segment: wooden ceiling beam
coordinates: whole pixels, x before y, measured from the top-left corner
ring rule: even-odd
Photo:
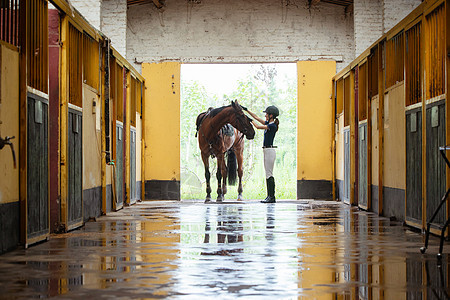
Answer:
[[[155,6],[159,9],[163,8],[165,6],[158,0],[152,0]]]

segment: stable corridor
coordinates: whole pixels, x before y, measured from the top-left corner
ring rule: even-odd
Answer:
[[[52,235],[49,241],[24,249],[18,249],[0,256],[0,298],[13,299],[59,296],[68,299],[110,299],[114,297],[128,299],[174,298],[195,299],[216,297],[222,299],[242,297],[252,299],[276,298],[337,299],[447,299],[450,292],[448,281],[450,246],[446,243],[441,267],[437,263],[438,238],[432,236],[427,254],[421,255],[419,249],[423,244],[423,236],[398,223],[338,202],[318,201],[285,201],[265,206],[255,201],[215,203],[206,204],[195,201],[155,201],[139,203],[88,222],[80,229],[64,234]]]

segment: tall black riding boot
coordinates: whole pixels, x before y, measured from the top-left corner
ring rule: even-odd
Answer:
[[[264,203],[269,200],[270,196],[269,195],[269,179],[266,178],[266,183],[267,195],[265,199],[260,202]]]
[[[271,177],[269,178],[270,182],[269,197],[271,197],[271,201],[274,202],[276,201],[275,194],[275,181],[274,177]]]
[[[270,177],[266,180],[267,183],[268,197],[264,200],[260,202],[264,203],[274,203],[276,202],[275,195],[275,184],[274,177]]]

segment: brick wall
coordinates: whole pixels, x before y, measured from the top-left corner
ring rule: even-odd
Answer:
[[[391,28],[399,22],[411,12],[415,8],[423,2],[420,0],[384,0],[383,7],[384,13],[383,11],[384,17],[384,33],[388,32]]]
[[[383,11],[382,0],[354,0],[354,29],[355,51],[355,57],[359,56],[363,52],[375,42],[379,38],[383,35]]]
[[[166,10],[162,14],[151,4],[130,7],[128,11],[127,46],[127,57],[129,61],[150,62],[169,60],[179,60],[183,62],[280,62],[301,60],[332,59],[338,61],[338,70],[351,62],[354,57],[353,36],[353,13],[346,12],[344,7],[320,2],[308,9],[307,1],[298,1],[296,5],[281,6],[282,1],[251,0],[245,1],[231,1],[213,0],[203,1],[198,4],[187,4],[185,0],[167,1]],[[137,70],[140,66],[136,65]]]
[[[70,3],[71,4],[84,16],[89,23],[95,27],[95,28],[100,29],[101,11],[101,1],[103,0],[71,0]]]
[[[127,53],[127,5],[126,0],[102,0],[101,7],[101,30],[105,35],[111,39],[112,45],[122,56],[126,57]]]
[[[169,0],[164,12],[160,12],[152,3],[142,5],[132,6],[127,10],[126,0],[72,0],[71,2],[86,18],[90,22],[112,40],[112,45],[131,62],[136,61],[135,67],[140,70],[139,62],[152,62],[168,60],[176,60],[195,63],[212,62],[281,62],[303,60],[332,59],[337,61],[337,71],[345,66],[420,4],[422,0],[354,0],[353,9],[320,2],[309,7],[306,1],[269,1],[265,0],[227,1],[216,0],[198,1],[194,5],[184,0]]]

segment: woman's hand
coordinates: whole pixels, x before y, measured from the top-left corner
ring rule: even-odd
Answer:
[[[264,120],[260,118],[254,113],[249,110],[247,110],[247,114],[248,112],[252,117],[252,118],[256,120],[263,125],[264,125]],[[259,128],[256,123],[253,123],[254,126],[259,129]]]
[[[268,126],[266,125],[260,125],[253,120],[251,120],[251,123],[255,128],[260,129],[268,129]]]

